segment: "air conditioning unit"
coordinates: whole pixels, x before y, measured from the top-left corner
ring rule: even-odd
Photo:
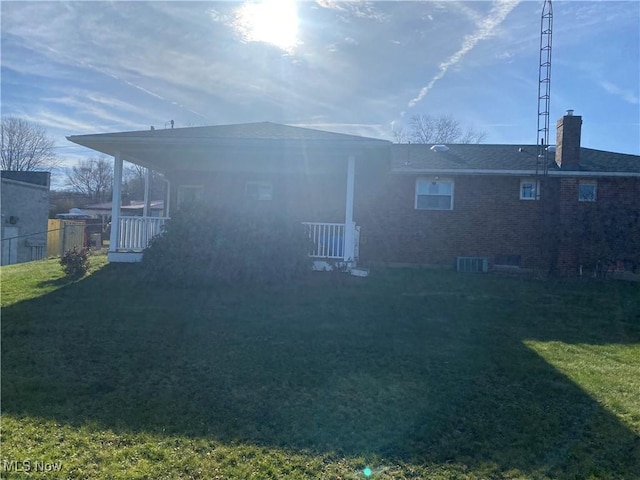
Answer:
[[[458,272],[471,273],[486,273],[488,270],[488,259],[485,257],[457,257],[456,262],[456,269]]]

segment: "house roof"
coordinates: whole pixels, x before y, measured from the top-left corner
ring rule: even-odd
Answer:
[[[40,171],[25,171],[3,170],[0,173],[1,178],[40,186],[49,187],[50,181],[50,172]]]
[[[279,140],[341,141],[354,142],[362,142],[371,141],[383,143],[390,143],[384,140],[358,136],[324,131],[269,122],[257,122],[251,123],[179,128],[121,132],[90,135],[83,135],[67,137],[71,142],[91,137],[114,138],[169,139],[200,139]]]
[[[432,151],[431,145],[415,144],[394,144],[391,149],[392,155],[391,163],[392,173],[441,173],[460,174],[464,173],[475,174],[536,174],[537,145],[473,144],[449,144],[447,151]],[[640,156],[610,152],[586,148],[580,148],[580,168],[572,170],[560,169],[554,161],[554,154],[549,153],[549,174],[554,175],[561,175],[568,171],[573,175],[611,175],[640,176]]]
[[[162,171],[178,168],[202,169],[214,165],[214,159],[224,157],[239,160],[249,156],[265,158],[270,154],[281,155],[285,152],[293,158],[301,158],[303,152],[306,158],[311,158],[311,151],[333,152],[340,158],[346,160],[348,154],[354,154],[368,148],[386,147],[392,144],[389,141],[266,122],[241,124],[138,131],[69,136],[67,139],[72,142],[112,156],[119,152],[125,160]]]

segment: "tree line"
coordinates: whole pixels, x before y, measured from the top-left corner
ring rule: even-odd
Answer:
[[[50,171],[61,166],[61,161],[56,154],[54,140],[49,137],[45,128],[37,124],[21,118],[12,116],[3,116],[1,126],[1,149],[0,166],[2,170],[25,171]],[[67,190],[82,196],[89,204],[110,201],[113,187],[113,163],[105,156],[98,156],[79,160],[76,165],[64,168],[64,184]],[[134,200],[142,200],[144,196],[145,176],[145,168],[138,165],[126,166],[124,173],[123,192]],[[153,199],[164,198],[165,185],[162,175],[156,172],[150,172],[150,194]]]

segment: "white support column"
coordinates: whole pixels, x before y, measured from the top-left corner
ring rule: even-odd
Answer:
[[[149,168],[145,168],[145,173],[144,196],[143,217],[145,217],[149,216],[149,200],[150,202],[149,195],[150,173],[150,172]]]
[[[354,192],[355,172],[355,156],[351,155],[348,158],[345,213],[344,254],[344,261],[349,262],[349,266],[355,266],[355,224],[353,220]]]
[[[120,152],[116,152],[114,159],[114,173],[113,184],[112,203],[111,226],[109,253],[110,257],[118,251],[121,203],[121,192],[123,169],[123,160]]]
[[[171,190],[171,184],[169,180],[165,179],[164,180],[166,183],[166,191],[165,200],[164,211],[163,216],[168,218],[169,216],[170,218],[170,212]]]

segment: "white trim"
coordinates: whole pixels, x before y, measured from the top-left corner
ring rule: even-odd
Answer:
[[[143,216],[145,217],[149,216],[149,202],[150,202],[149,198],[150,176],[150,169],[147,167],[145,167],[144,190],[144,197]]]
[[[414,209],[417,210],[445,211],[452,211],[454,208],[455,186],[455,182],[453,178],[447,178],[449,177],[442,178],[435,176],[423,176],[416,178],[415,184],[414,195]],[[451,184],[450,204],[450,208],[446,209],[434,208],[418,208],[418,185],[420,181],[430,182],[435,183],[444,183],[446,182]]]
[[[355,171],[355,157],[351,154],[348,158],[347,170],[346,189],[345,213],[344,258],[345,261],[351,262],[355,261],[355,224],[353,221],[354,197]]]
[[[308,139],[291,137],[281,138],[224,137],[190,136],[186,135],[182,136],[172,135],[163,137],[143,135],[139,136],[130,135],[114,136],[118,134],[102,133],[104,134],[76,135],[66,137],[67,141],[99,151],[108,147],[135,148],[142,146],[173,146],[178,147],[186,145],[192,147],[230,146],[261,147],[265,144],[279,143],[284,144],[298,144],[302,141],[309,147],[320,146],[326,147],[329,143],[331,148],[341,149],[339,148],[359,149],[363,147],[387,147],[393,144],[389,140],[371,139],[366,137],[346,138],[330,138],[324,139],[314,138]],[[325,131],[317,130],[322,133],[334,133]],[[110,134],[109,138],[103,137]]]
[[[118,150],[114,157],[114,173],[113,178],[112,201],[111,226],[109,252],[117,252],[118,249],[120,217],[121,201],[121,193],[123,170],[123,159],[121,154]]]
[[[597,180],[580,180],[578,183],[578,202],[589,203],[595,203],[597,200]],[[580,187],[583,185],[593,186],[593,199],[587,198],[582,198],[581,196]]]
[[[531,176],[526,178],[521,178],[519,185],[519,199],[525,201],[535,201],[540,199],[540,181]],[[534,190],[534,197],[524,197],[522,193],[523,193],[523,184],[528,184],[531,183],[535,183]]]
[[[571,171],[561,172],[553,171],[548,174],[555,176],[582,177],[640,177],[640,172],[589,172]]]
[[[162,179],[166,182],[166,199],[164,213],[165,217],[170,217],[170,215],[171,185],[170,181],[165,178]]]
[[[416,169],[392,168],[391,174],[439,175],[505,175],[528,176],[536,176],[536,170],[497,170],[483,169]],[[640,177],[640,172],[596,172],[574,171],[549,171],[547,175],[554,176],[583,177]]]
[[[108,261],[112,263],[136,263],[142,261],[143,256],[143,252],[117,252],[110,251],[108,254]]]

